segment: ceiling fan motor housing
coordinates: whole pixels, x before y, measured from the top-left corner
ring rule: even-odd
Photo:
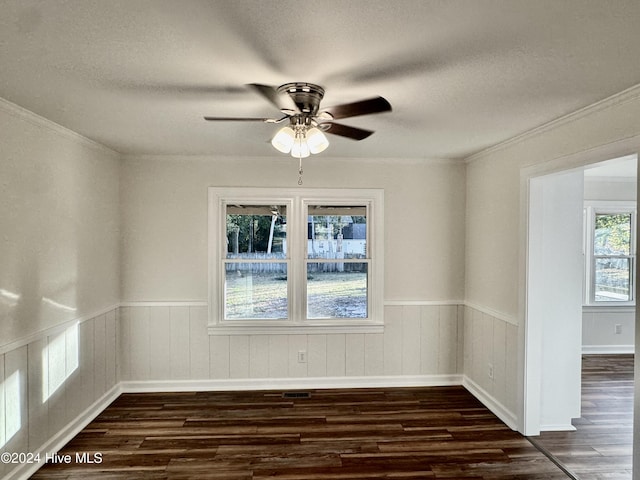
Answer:
[[[323,88],[315,84],[300,82],[294,82],[281,85],[277,88],[278,93],[281,94],[285,93],[289,95],[297,106],[304,116],[316,116],[318,112],[320,103],[323,98],[325,92]]]

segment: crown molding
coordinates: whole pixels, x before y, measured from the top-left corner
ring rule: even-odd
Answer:
[[[475,153],[465,158],[465,163],[469,164],[512,146],[563,126],[580,120],[586,117],[596,113],[640,98],[640,83],[627,89],[582,108],[510,138],[504,141]]]
[[[62,137],[72,141],[80,143],[88,147],[111,156],[120,158],[120,153],[100,143],[86,137],[74,131],[41,116],[27,109],[0,97],[0,110],[6,113],[29,123],[37,127],[48,130]]]

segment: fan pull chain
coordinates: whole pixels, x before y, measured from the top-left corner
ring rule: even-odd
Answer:
[[[299,169],[298,174],[299,172],[298,185],[302,186],[301,185],[303,184],[303,180],[302,176],[303,176],[302,162],[302,158],[300,155],[299,160]]]

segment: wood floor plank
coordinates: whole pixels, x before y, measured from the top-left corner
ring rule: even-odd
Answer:
[[[577,431],[569,432],[543,432],[535,441],[552,454],[578,476],[582,480],[632,480],[631,470],[633,435],[634,355],[582,355],[582,406],[581,417],[572,421]]]
[[[92,478],[113,480],[128,479],[152,480],[213,479],[245,480],[388,479],[533,479],[560,480],[568,477],[519,434],[511,430],[461,386],[453,387],[309,390],[310,398],[285,399],[279,391],[124,394],[65,446],[60,453],[90,452],[103,454],[103,463],[91,465],[73,462],[69,465],[47,464],[31,478],[72,480]],[[609,444],[611,458],[617,458],[616,445]]]

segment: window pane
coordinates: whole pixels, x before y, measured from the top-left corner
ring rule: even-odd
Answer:
[[[367,258],[367,227],[366,206],[331,206],[313,205],[308,208],[307,243],[308,258],[338,259],[342,258],[353,259]]]
[[[334,318],[367,318],[367,298],[368,294],[367,271],[368,264],[364,263],[307,263],[307,316],[311,319]]]
[[[287,282],[287,267],[285,263],[227,263],[225,275],[225,319],[288,319]]]
[[[630,255],[631,214],[596,214],[595,221],[594,244],[594,255]]]
[[[282,205],[227,205],[226,210],[226,232],[227,253],[226,258],[285,258],[287,246],[286,235],[286,206]]]
[[[600,302],[631,301],[630,286],[630,259],[626,258],[597,258],[595,261],[595,301]]]

